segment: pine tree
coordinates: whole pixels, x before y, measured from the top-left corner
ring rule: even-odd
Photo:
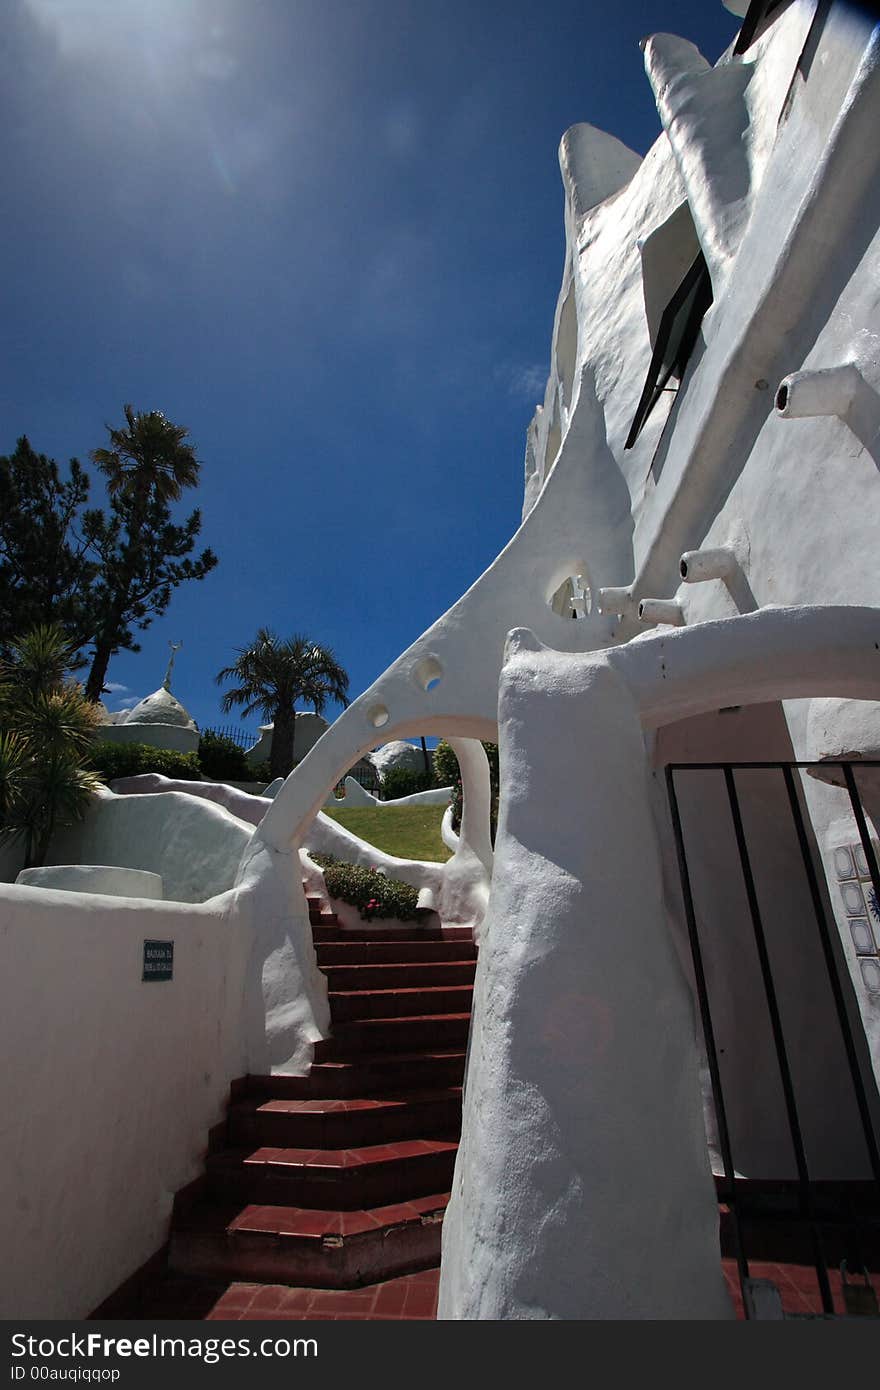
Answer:
[[[89,496],[89,478],[76,458],[70,460],[68,476],[63,477],[56,461],[34,451],[25,435],[20,437],[13,455],[0,457],[0,654],[8,656],[16,636],[37,626],[58,623],[78,647],[90,636],[90,587],[97,568],[76,528],[76,519]]]

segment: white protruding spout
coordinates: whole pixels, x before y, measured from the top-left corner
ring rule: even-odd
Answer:
[[[636,600],[631,588],[623,587],[599,588],[595,605],[601,614],[617,614],[624,617],[634,614],[636,606]]]
[[[734,552],[725,548],[709,548],[684,552],[680,559],[679,570],[681,578],[685,583],[699,583],[717,579],[727,579],[737,570],[738,562]]]
[[[675,600],[649,599],[644,599],[639,602],[638,609],[638,617],[641,622],[651,625],[664,624],[674,626],[683,626],[685,621],[681,607]]]
[[[775,400],[776,414],[783,419],[791,419],[821,416],[845,417],[859,392],[866,384],[856,364],[847,363],[840,366],[812,371],[795,372],[782,379],[777,390]]]

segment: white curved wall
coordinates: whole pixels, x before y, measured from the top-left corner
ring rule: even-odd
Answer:
[[[231,894],[210,909],[164,903],[125,905],[114,899],[7,885],[0,888],[3,970],[0,980],[0,1029],[5,1062],[0,1079],[0,1243],[6,1274],[0,1282],[0,1318],[82,1319],[166,1241],[174,1193],[201,1173],[209,1128],[223,1117],[230,1080],[249,1070],[242,1024],[242,1002],[253,937],[248,921],[235,916]],[[174,978],[169,982],[142,984],[143,939],[174,940]]]
[[[118,796],[108,791],[99,793],[84,821],[57,834],[52,843],[47,862],[55,864],[96,864],[145,869],[162,875],[165,899],[189,903],[202,902],[233,887],[239,863],[253,829],[218,805],[182,792]]]

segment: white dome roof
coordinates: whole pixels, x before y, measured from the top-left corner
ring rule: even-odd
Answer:
[[[123,722],[127,724],[161,724],[197,730],[197,725],[183,706],[166,688],[162,687],[141,701],[128,712]]]

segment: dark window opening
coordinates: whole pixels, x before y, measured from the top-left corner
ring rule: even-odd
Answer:
[[[645,422],[673,376],[680,381],[697,340],[702,319],[713,299],[711,280],[704,256],[699,252],[662,314],[646,381],[624,448],[629,449],[634,445]]]
[[[734,54],[739,55],[745,52],[786,5],[789,0],[751,0],[734,47]]]

